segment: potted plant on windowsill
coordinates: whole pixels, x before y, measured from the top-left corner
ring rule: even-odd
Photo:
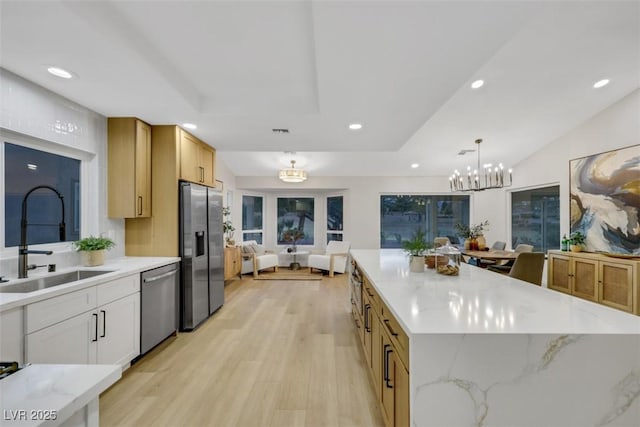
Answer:
[[[425,264],[425,260],[424,255],[427,250],[431,248],[431,246],[427,241],[425,232],[420,229],[416,229],[411,239],[402,241],[402,248],[410,255],[410,272],[424,272]]]
[[[230,219],[231,213],[230,207],[223,207],[223,211],[222,211],[224,219],[223,224],[223,232],[225,236],[226,245],[230,247],[235,246],[235,240],[233,239],[234,235],[235,228],[232,223]]]
[[[98,266],[104,264],[104,259],[105,251],[110,249],[116,245],[110,238],[100,236],[98,237],[91,236],[74,242],[73,243],[73,247],[78,251],[82,252],[83,260],[83,264],[86,266]]]
[[[570,234],[569,243],[570,241],[570,250],[573,252],[578,252],[582,251],[585,243],[586,237],[579,231],[575,231]]]

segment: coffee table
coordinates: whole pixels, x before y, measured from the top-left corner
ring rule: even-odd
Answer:
[[[286,250],[284,251],[279,252],[279,255],[282,255],[293,256],[293,260],[290,264],[289,268],[291,269],[289,270],[296,270],[300,269],[300,263],[296,261],[296,256],[299,255],[309,255],[311,251],[301,251],[299,250],[295,252],[287,252]]]

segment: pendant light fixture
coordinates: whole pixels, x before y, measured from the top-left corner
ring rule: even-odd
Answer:
[[[477,146],[477,168],[472,171],[471,166],[467,166],[467,177],[463,176],[457,169],[449,178],[451,191],[462,191],[466,192],[473,191],[480,191],[499,188],[508,187],[512,186],[512,169],[508,169],[508,183],[505,183],[505,176],[503,164],[499,162],[498,166],[494,167],[490,164],[484,164],[481,170],[480,164],[480,145],[483,139],[477,139],[475,142]]]
[[[299,183],[305,181],[307,178],[307,172],[302,169],[296,169],[295,166],[296,160],[290,160],[291,165],[289,168],[281,169],[279,172],[279,179],[284,182],[291,183]]]

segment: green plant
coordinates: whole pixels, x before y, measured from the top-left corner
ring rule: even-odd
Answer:
[[[110,238],[99,236],[101,237],[97,237],[92,236],[73,242],[73,247],[78,251],[89,251],[104,250],[108,250],[115,246],[115,244]]]
[[[580,231],[575,231],[570,234],[570,239],[569,237],[570,244],[575,245],[584,245],[586,238]]]
[[[235,228],[232,223],[232,221],[228,218],[231,214],[231,211],[229,207],[223,207],[222,213],[225,218],[223,222],[223,233],[227,235],[227,239],[229,240],[233,239]]]
[[[420,229],[416,229],[412,236],[410,240],[404,240],[402,243],[402,247],[409,255],[414,256],[423,256],[426,251],[433,246],[429,243],[428,243],[426,239],[426,235],[424,231]]]
[[[489,226],[489,222],[490,221],[486,220],[478,224],[468,226],[462,223],[456,223],[454,226],[456,233],[460,236],[466,239],[472,239],[476,238],[481,235],[483,235],[485,228]]]

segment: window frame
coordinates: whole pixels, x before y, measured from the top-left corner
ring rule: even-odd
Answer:
[[[329,244],[329,234],[336,234],[342,236],[342,241],[344,241],[345,221],[345,199],[344,194],[327,194],[324,201],[325,203],[325,219],[324,223],[325,227],[325,244]],[[329,198],[335,198],[337,197],[342,198],[342,230],[329,230],[328,226],[329,214],[329,204],[328,202]]]
[[[89,191],[92,181],[90,170],[96,159],[96,155],[50,141],[45,140],[0,128],[0,161],[4,172],[5,155],[5,142],[25,147],[75,159],[80,161],[80,172],[79,176],[80,190],[80,236],[86,236],[91,228],[90,216],[99,218],[98,206],[100,202],[96,202],[95,198],[91,196]],[[18,246],[5,247],[5,223],[1,220],[0,229],[0,259],[11,258],[17,255]],[[72,241],[29,245],[30,249],[47,250],[57,252],[72,250]],[[5,179],[3,171],[0,175],[0,190],[3,194],[0,198],[0,210],[4,216],[5,208]]]
[[[382,211],[382,207],[383,197],[397,197],[404,196],[417,197],[432,198],[432,200],[436,198],[452,197],[467,198],[469,211],[468,212],[469,222],[472,222],[473,202],[473,198],[471,194],[440,193],[430,193],[408,192],[400,193],[396,192],[392,193],[388,192],[378,193],[378,221],[380,235],[377,240],[380,249],[394,248],[392,247],[384,247],[382,243],[383,224],[382,223],[383,216]],[[433,238],[438,237],[433,230],[431,230],[425,226],[430,225],[426,223],[428,217],[425,210],[425,225],[424,230],[428,237],[430,233],[434,234]],[[436,224],[437,222],[437,216],[436,218]],[[409,236],[406,237],[408,240]]]
[[[507,238],[508,246],[511,246],[514,238],[513,231],[513,222],[512,218],[513,202],[513,197],[514,193],[518,193],[526,191],[530,191],[552,187],[558,187],[559,207],[559,212],[560,224],[559,229],[560,233],[558,236],[559,242],[561,241],[562,227],[562,186],[560,182],[551,182],[542,184],[518,188],[516,189],[510,189],[507,191],[508,199],[507,197],[506,212]],[[552,250],[557,248],[549,248],[546,250]]]
[[[265,202],[265,196],[256,194],[247,193],[243,193],[241,199],[241,238],[244,243],[245,239],[245,233],[260,233],[262,236],[262,240],[260,244],[264,245],[265,241],[265,213],[266,209]],[[244,197],[253,197],[262,199],[262,229],[244,229],[244,223],[243,219],[244,215]]]
[[[297,243],[296,246],[310,249],[316,247],[318,243],[317,239],[318,231],[318,200],[320,196],[315,194],[286,194],[276,193],[274,196],[274,228],[275,232],[273,240],[277,248],[284,248],[291,245],[287,243],[278,243],[278,199],[304,199],[308,198],[313,200],[313,213],[314,217],[313,236],[313,243],[309,244]]]

